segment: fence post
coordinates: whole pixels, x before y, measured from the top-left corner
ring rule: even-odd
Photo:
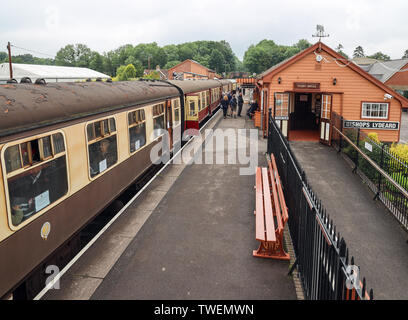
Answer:
[[[355,165],[355,167],[352,172],[354,173],[356,172],[358,167],[358,162],[359,154],[356,150]],[[359,149],[359,145],[360,133],[360,129],[358,129],[356,143],[357,148]]]
[[[379,196],[381,192],[381,186],[382,176],[378,171],[378,183],[377,192],[373,200],[376,200]],[[383,144],[381,150],[380,167],[382,169],[383,169],[384,151],[385,144]]]

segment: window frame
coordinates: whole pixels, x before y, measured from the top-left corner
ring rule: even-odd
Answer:
[[[143,149],[149,145],[147,137],[147,124],[146,111],[146,107],[142,107],[127,112],[126,114],[127,126],[127,133],[128,143],[129,149],[128,147],[129,155],[133,155],[139,151]],[[130,128],[132,128],[141,124],[145,123],[145,140],[146,140],[144,145],[136,150],[132,152],[130,150],[130,131],[129,133]],[[137,111],[144,111],[144,120],[141,122],[134,124],[129,125],[129,115],[134,112],[136,112]]]
[[[390,104],[389,102],[367,101],[362,101],[361,104],[361,119],[373,119],[388,120],[389,118],[389,112]],[[379,105],[379,109],[378,112],[380,112],[381,106],[382,105],[387,105],[386,114],[386,116],[385,117],[375,116],[369,115],[371,116],[365,116],[364,113],[364,105],[366,104],[370,104],[370,105],[374,104],[378,104]],[[371,112],[373,111],[372,109]]]
[[[21,229],[34,220],[38,218],[70,196],[71,192],[70,171],[66,138],[64,131],[57,129],[49,132],[12,141],[4,144],[1,150],[1,166],[3,178],[4,193],[5,197],[7,218],[9,227],[13,232]],[[62,157],[65,156],[65,160],[67,176],[67,193],[56,201],[50,204],[34,214],[27,219],[16,226],[13,224],[11,216],[10,198],[9,191],[8,179],[19,175],[24,172],[43,165]],[[21,149],[20,145],[35,140],[39,140],[47,136],[51,137],[52,152],[53,156],[45,159],[33,165],[27,166],[23,166],[23,161],[21,155]],[[19,144],[20,159],[22,167],[11,172],[7,174],[5,159],[5,151],[10,147],[12,147]],[[64,141],[64,151],[54,154],[54,145],[52,137],[56,133],[61,133]]]
[[[172,117],[173,123],[172,122],[173,128],[177,127],[182,124],[181,123],[182,119],[181,118],[181,108],[180,99],[178,98],[171,100],[172,111],[173,113]],[[176,122],[175,120],[176,110],[179,110],[179,120]]]
[[[152,109],[152,129],[153,135],[155,130],[154,125],[154,119],[155,119],[162,116],[164,117],[164,121],[163,122],[165,127],[163,128],[162,129],[162,130],[167,131],[166,126],[166,101],[162,101],[164,102],[155,103],[155,104],[150,106]],[[154,115],[154,107],[159,105],[162,105],[163,107],[163,113],[162,113],[158,115]],[[164,132],[156,137],[154,137],[153,141],[155,141],[159,139],[160,137],[164,136]]]
[[[95,119],[86,122],[84,127],[86,144],[87,160],[87,171],[89,180],[92,181],[98,178],[119,164],[119,151],[118,136],[117,119],[115,115],[111,115],[103,118]],[[89,148],[90,142],[88,139],[88,133],[87,129],[88,125],[92,123],[101,122],[103,123],[103,121],[108,120],[108,123],[110,127],[110,120],[112,117],[115,121],[115,129],[116,141],[117,159],[116,163],[108,168],[102,172],[99,173],[93,177],[91,177],[90,169],[90,165]],[[94,133],[95,137],[92,141],[92,143],[95,143],[109,137],[114,136],[111,134],[104,136],[100,137],[96,137],[95,132],[95,125],[94,127]],[[105,131],[104,130],[102,126],[101,128],[101,132]]]

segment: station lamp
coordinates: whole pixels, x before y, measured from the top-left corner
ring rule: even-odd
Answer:
[[[337,83],[337,79],[335,78],[333,78],[333,85],[336,85]]]
[[[280,76],[278,79],[278,84],[281,84],[281,80],[282,80]]]

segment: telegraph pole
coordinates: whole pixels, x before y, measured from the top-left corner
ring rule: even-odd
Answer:
[[[9,61],[10,78],[10,80],[13,79],[12,61],[11,52],[11,46],[10,42],[8,42],[7,49],[8,49]]]

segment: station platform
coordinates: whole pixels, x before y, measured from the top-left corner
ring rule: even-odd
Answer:
[[[352,173],[352,167],[339,155],[335,149],[316,142],[309,142],[291,141],[290,145],[314,190],[326,209],[338,231],[345,240],[350,252],[350,257],[354,256],[356,264],[360,266],[360,273],[362,277],[366,277],[368,287],[374,289],[374,300],[391,299],[408,299],[408,253],[407,234],[402,228],[397,221],[379,201],[373,201],[374,195],[368,187],[364,184],[357,174]]]
[[[289,262],[252,257],[252,251],[260,245],[255,239],[255,221],[253,213],[255,206],[255,175],[240,175],[240,168],[249,165],[231,164],[193,164],[189,165],[181,164],[170,164],[123,213],[88,251],[82,255],[60,280],[60,290],[50,290],[42,299],[66,300],[73,299],[142,299],[224,300],[235,299],[261,300],[280,299],[291,300],[297,298],[293,277],[287,276]],[[244,118],[223,119],[220,112],[211,121],[207,128],[228,129],[254,128],[253,122]],[[266,140],[258,135],[259,146],[258,153],[259,165],[265,165]],[[226,154],[226,150],[216,149],[212,152]]]

